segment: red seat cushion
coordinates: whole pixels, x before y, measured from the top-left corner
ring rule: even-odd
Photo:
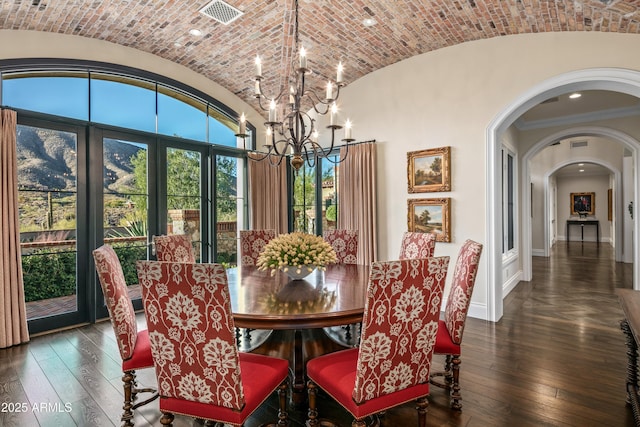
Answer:
[[[123,360],[122,367],[123,371],[135,370],[154,366],[150,347],[149,334],[147,329],[142,331],[138,331],[136,342],[132,355],[129,359]]]
[[[434,353],[439,354],[443,354],[460,355],[460,345],[453,342],[446,326],[446,324],[443,320],[439,320],[437,333],[436,337],[436,341],[434,347]]]
[[[160,410],[178,414],[182,414],[227,423],[241,425],[288,376],[288,361],[282,359],[249,353],[239,353],[239,360],[245,400],[245,406],[239,411],[228,408],[173,398],[160,398]]]
[[[359,405],[353,400],[358,354],[358,349],[349,349],[321,356],[311,360],[307,364],[307,374],[310,379],[331,396],[346,409],[358,420],[368,416],[429,394],[429,383],[421,384],[367,401]]]

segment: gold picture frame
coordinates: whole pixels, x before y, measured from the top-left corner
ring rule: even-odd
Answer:
[[[451,186],[450,147],[441,147],[439,148],[429,149],[407,153],[408,175],[408,192],[410,193],[451,191]]]
[[[412,232],[417,232],[434,233],[436,236],[436,241],[443,242],[451,242],[451,226],[450,222],[451,202],[451,198],[439,198],[435,199],[408,199],[408,230]]]
[[[570,193],[570,211],[572,215],[595,215],[595,192],[580,192],[578,193]]]

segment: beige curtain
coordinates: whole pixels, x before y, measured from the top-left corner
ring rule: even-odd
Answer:
[[[287,159],[283,159],[280,165],[274,166],[266,159],[261,161],[248,160],[248,181],[250,220],[250,229],[274,229],[277,234],[286,233],[288,229],[287,198],[287,178],[286,165]],[[260,157],[250,152],[249,157],[253,156]]]
[[[0,287],[0,349],[29,341],[23,283],[18,214],[16,124],[17,116],[15,111],[7,110],[0,110],[0,212],[0,276],[1,280]]]
[[[348,154],[345,153],[346,147],[341,148],[341,156],[346,156],[345,160],[338,165],[338,218],[337,227],[341,229],[351,229],[358,230],[359,236],[357,263],[367,265],[377,259],[377,237],[376,226],[377,222],[376,205],[376,143],[363,143],[348,147]]]

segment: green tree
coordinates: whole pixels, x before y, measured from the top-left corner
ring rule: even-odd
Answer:
[[[431,171],[436,175],[437,175],[441,174],[442,166],[442,160],[440,157],[436,157],[432,163],[430,167]]]
[[[420,214],[418,220],[419,223],[425,225],[427,225],[431,219],[429,211],[426,209],[424,209]]]
[[[235,221],[237,218],[236,206],[237,192],[237,159],[223,156],[216,156],[216,183],[217,187],[216,210],[218,221]]]
[[[167,152],[167,209],[200,209],[201,173],[200,166],[201,162],[200,153],[187,150],[169,148]],[[236,202],[237,162],[235,158],[222,156],[217,156],[216,161],[217,209],[218,220],[236,220]],[[146,215],[147,197],[147,150],[139,150],[137,154],[131,157],[134,179],[132,200],[135,204],[137,213]]]
[[[295,231],[301,231],[308,232],[308,222],[307,210],[312,209],[315,205],[315,168],[308,168],[306,165],[294,175],[293,193],[294,203],[294,210],[297,214],[295,220]]]
[[[169,148],[167,151],[167,209],[200,209],[200,153],[191,151]]]

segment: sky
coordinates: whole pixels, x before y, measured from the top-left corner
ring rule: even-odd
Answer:
[[[156,93],[152,86],[144,87],[108,80],[94,79],[89,80],[85,77],[38,77],[8,78],[4,77],[2,88],[2,105],[27,110],[39,112],[81,120],[155,133],[160,134],[236,147],[236,140],[234,131],[205,113],[206,105],[200,104],[201,109],[162,93],[158,94],[157,111],[156,115]],[[88,101],[91,92],[91,102]],[[207,137],[207,125],[209,130]]]

